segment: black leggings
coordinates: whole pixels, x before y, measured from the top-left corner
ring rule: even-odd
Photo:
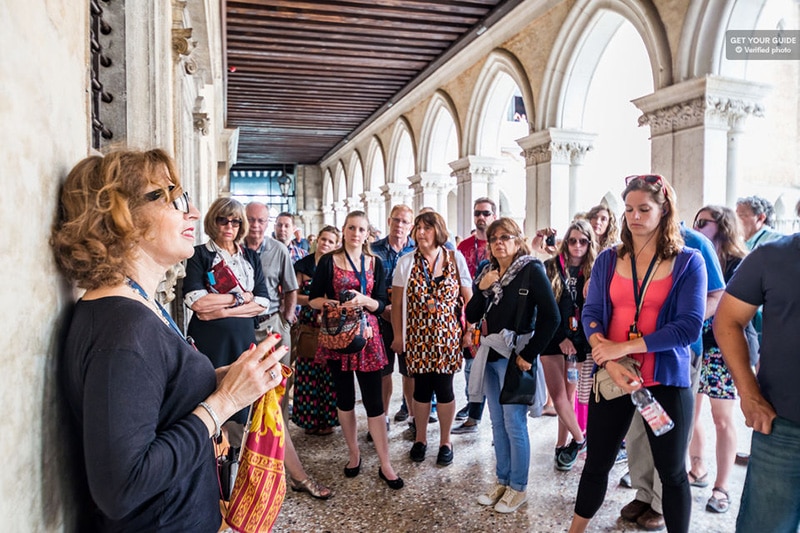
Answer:
[[[666,433],[656,437],[646,422],[645,426],[656,469],[662,482],[663,492],[663,511],[667,528],[670,533],[688,532],[691,510],[691,494],[685,464],[688,442],[688,436],[693,414],[693,396],[690,389],[667,386],[653,386],[648,389],[674,421],[675,427]],[[636,409],[628,394],[610,401],[601,398],[597,404],[594,393],[590,397],[587,425],[587,457],[580,481],[574,513],[585,518],[592,518],[603,502],[607,488],[609,473],[614,464],[617,453],[630,425]]]
[[[420,374],[413,374],[414,384],[414,390],[413,399],[420,403],[430,403],[435,391],[438,403],[448,403],[454,401],[453,382],[454,374],[426,373]]]
[[[355,388],[353,376],[354,372],[359,385],[364,406],[368,417],[374,417],[383,415],[384,411],[382,395],[382,378],[380,369],[372,372],[350,371],[341,371],[341,360],[329,360],[328,364],[335,386],[337,408],[343,411],[352,411],[355,406]]]

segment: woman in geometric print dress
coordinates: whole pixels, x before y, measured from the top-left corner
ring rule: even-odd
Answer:
[[[298,353],[295,363],[295,382],[292,421],[310,435],[329,435],[339,423],[337,415],[335,388],[332,376],[327,366],[315,360],[315,353]],[[319,311],[312,309],[308,304],[311,283],[315,273],[317,264],[322,256],[336,248],[339,241],[339,230],[332,226],[325,226],[317,236],[315,252],[297,261],[294,266],[299,288],[297,304],[301,306],[298,319],[298,324],[312,327],[319,331]]]
[[[703,324],[703,357],[700,374],[700,385],[695,404],[695,425],[689,449],[691,465],[688,475],[692,486],[703,487],[708,485],[708,474],[703,461],[704,431],[698,419],[703,403],[703,394],[709,397],[716,433],[716,477],[711,496],[705,508],[710,512],[725,513],[729,508],[730,502],[727,490],[727,482],[734,463],[737,443],[733,414],[737,394],[731,375],[724,361],[711,328],[713,316]],[[738,228],[738,220],[734,211],[726,207],[709,205],[701,208],[695,216],[694,229],[709,238],[714,245],[727,283],[747,253]]]
[[[472,284],[467,264],[461,253],[448,251],[444,246],[448,236],[443,218],[437,213],[430,211],[417,216],[412,235],[417,244],[417,250],[400,258],[397,263],[392,285],[392,327],[396,334],[391,348],[397,353],[405,353],[407,369],[414,381],[413,407],[416,423],[415,443],[410,451],[410,458],[416,462],[424,461],[427,448],[427,426],[433,392],[437,396],[440,430],[440,445],[436,463],[441,466],[451,465],[453,458],[453,449],[450,439],[450,432],[455,415],[453,376],[461,368],[462,352],[461,299],[467,303],[472,296]]]

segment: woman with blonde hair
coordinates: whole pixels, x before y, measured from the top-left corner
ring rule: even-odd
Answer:
[[[215,371],[209,359],[195,349],[154,296],[166,270],[194,254],[194,227],[200,215],[182,188],[172,160],[162,149],[143,152],[118,150],[103,156],[90,156],[73,167],[62,189],[60,214],[50,239],[57,264],[68,278],[86,291],[75,306],[63,348],[59,371],[67,404],[80,436],[80,454],[94,507],[81,513],[92,521],[85,529],[95,531],[191,531],[216,533],[220,526],[219,489],[212,438],[220,436],[220,424],[282,382],[280,360],[287,351],[282,346],[270,352],[279,340],[273,335],[257,346],[250,345],[229,365]]]
[[[656,469],[662,482],[664,518],[669,532],[688,532],[691,510],[691,495],[685,465],[685,460],[693,403],[690,379],[691,344],[700,334],[705,310],[706,274],[704,262],[697,251],[684,247],[677,216],[675,192],[663,177],[658,175],[635,175],[627,178],[622,196],[625,206],[620,245],[606,249],[596,259],[582,318],[595,363],[606,370],[610,378],[625,394],[609,400],[601,395],[591,395],[587,429],[588,451],[579,486],[570,533],[585,532],[591,519],[602,504],[607,488],[609,474],[633,416],[639,416],[628,394],[644,386],[663,407],[674,423],[673,429],[657,437],[645,423]],[[648,503],[635,500],[625,507],[634,521],[653,511]],[[640,375],[621,363],[626,355],[639,364]]]
[[[363,405],[367,413],[369,432],[373,439],[380,463],[379,476],[391,489],[398,490],[405,484],[393,468],[389,457],[388,434],[383,405],[381,371],[388,361],[385,352],[377,321],[388,302],[382,262],[372,255],[368,241],[370,224],[364,211],[353,211],[346,216],[342,232],[342,246],[320,258],[309,292],[309,306],[320,311],[327,306],[359,306],[366,312],[368,327],[372,334],[361,351],[351,354],[344,354],[319,346],[316,358],[327,364],[335,382],[338,417],[349,452],[349,458],[344,468],[344,476],[351,478],[359,475],[362,463],[357,437],[354,377],[359,383]]]

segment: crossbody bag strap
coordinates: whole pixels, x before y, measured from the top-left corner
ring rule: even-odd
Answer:
[[[523,268],[521,283],[521,287],[518,292],[517,305],[517,313],[514,331],[514,345],[516,348],[516,344],[519,330],[521,325],[523,312],[525,307],[526,299],[529,293],[528,284],[529,286],[530,270],[526,264]]]

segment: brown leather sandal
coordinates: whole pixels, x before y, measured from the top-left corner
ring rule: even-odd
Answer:
[[[309,476],[304,481],[298,481],[289,476],[289,478],[291,489],[296,492],[307,492],[314,498],[326,500],[333,496],[333,492],[327,487],[319,483]]]
[[[706,511],[717,513],[724,513],[728,511],[730,504],[729,495],[727,491],[720,487],[714,487],[712,491],[712,495],[709,499],[706,506]],[[721,499],[714,496],[714,492],[722,494]]]

